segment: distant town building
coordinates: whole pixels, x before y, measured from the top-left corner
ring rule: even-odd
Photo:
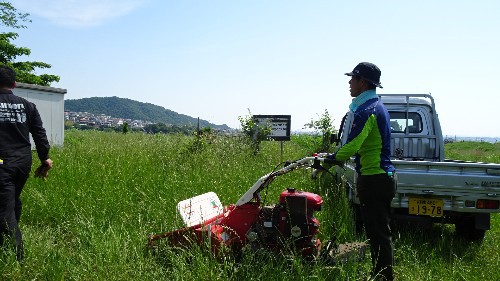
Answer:
[[[64,120],[73,122],[79,125],[84,125],[94,127],[107,128],[111,128],[120,126],[126,123],[133,129],[140,129],[149,124],[153,124],[152,122],[148,121],[127,119],[123,118],[109,116],[104,114],[96,114],[85,112],[78,112],[64,111]]]

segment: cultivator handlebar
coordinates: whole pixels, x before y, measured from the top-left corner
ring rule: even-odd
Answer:
[[[330,154],[324,153],[320,153],[310,157],[306,157],[295,161],[290,162],[286,162],[284,166],[280,169],[272,172],[263,176],[237,201],[235,205],[240,206],[251,201],[251,200],[256,199],[258,202],[260,199],[260,191],[267,187],[273,180],[277,177],[298,169],[303,168],[312,168],[318,170],[329,171],[320,164],[323,163],[338,165],[343,165],[341,161],[325,158]]]

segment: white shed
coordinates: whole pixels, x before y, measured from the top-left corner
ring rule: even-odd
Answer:
[[[13,93],[18,96],[22,97],[35,104],[39,112],[51,146],[63,146],[64,142],[64,95],[68,91],[64,89],[42,86],[16,82],[17,87],[13,89]],[[32,142],[32,146],[34,146],[33,141]]]

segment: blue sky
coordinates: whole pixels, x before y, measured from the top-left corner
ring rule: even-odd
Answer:
[[[59,75],[62,81],[51,86],[67,89],[66,99],[116,96],[154,104],[184,114],[239,129],[238,116],[247,116],[249,108],[252,114],[292,114],[292,130],[299,130],[312,119],[317,119],[327,108],[337,128],[351,101],[347,73],[360,61],[377,63],[382,72],[380,93],[431,93],[435,100],[445,135],[500,137],[500,126],[497,122],[500,117],[498,90],[500,62],[500,1],[423,0],[419,1],[349,1],[239,0],[187,0],[183,1],[149,0],[10,0],[14,7],[31,15],[27,29],[17,30],[20,36],[14,43],[31,49],[32,54],[18,60],[36,60],[50,63],[53,68],[38,72]]]

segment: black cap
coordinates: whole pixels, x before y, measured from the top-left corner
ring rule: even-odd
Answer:
[[[383,88],[380,82],[381,71],[380,70],[376,65],[368,62],[361,62],[354,68],[352,72],[348,73],[345,73],[345,75],[352,76],[359,76],[365,79],[374,85],[380,88]]]

